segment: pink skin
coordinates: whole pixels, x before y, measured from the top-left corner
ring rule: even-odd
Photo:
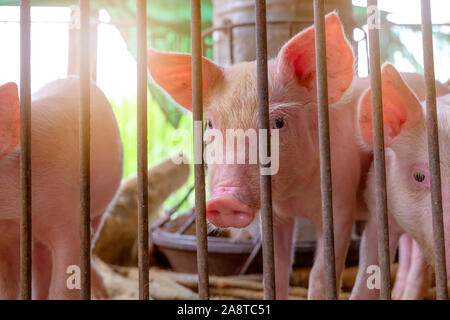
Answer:
[[[404,234],[400,237],[399,244],[399,266],[394,287],[392,289],[392,298],[398,300],[415,300],[424,298],[431,283],[431,268],[425,261],[425,259],[416,241],[406,234]]]
[[[400,255],[400,266],[397,283],[393,291],[393,297],[400,299],[418,299],[423,297],[429,284],[429,266],[433,266],[433,233],[431,211],[427,145],[424,107],[392,65],[385,65],[382,70],[383,102],[385,127],[386,159],[389,225],[390,229],[390,247],[391,259],[393,258],[401,235],[405,233],[415,240],[414,244],[406,239],[402,240]],[[367,178],[365,198],[370,213],[360,250],[360,260],[358,276],[351,297],[357,299],[377,298],[379,294],[378,290],[369,290],[366,285],[367,276],[366,271],[368,265],[378,265],[377,244],[377,234],[374,191],[374,176],[372,168]],[[438,97],[438,123],[440,142],[444,221],[444,228],[446,236],[446,251],[450,250],[450,198],[449,193],[450,179],[446,165],[450,155],[447,141],[450,136],[450,94]],[[362,96],[359,106],[359,129],[363,141],[368,147],[372,145],[370,89]],[[450,274],[449,258],[447,254],[447,273]]]
[[[283,119],[284,123],[280,130],[279,170],[272,178],[274,221],[274,233],[276,298],[286,300],[292,257],[292,246],[295,216],[306,217],[314,223],[317,232],[318,250],[310,278],[309,299],[325,299],[325,282],[321,212],[317,117],[314,31],[312,27],[295,36],[281,49],[278,58],[269,62],[269,96],[271,128],[276,128],[276,119]],[[349,93],[343,96],[353,82],[353,54],[345,38],[337,15],[333,13],[326,17],[328,76],[330,111],[334,222],[337,237],[335,243],[337,280],[339,284],[349,243],[356,210],[356,197],[360,179],[361,151],[356,139],[356,130],[355,126],[357,99],[364,87],[355,83]],[[225,129],[257,129],[256,80],[256,62],[241,63],[225,69],[204,58],[203,63],[203,88],[206,116],[213,128],[225,134]],[[259,165],[247,164],[208,164],[211,199],[207,205],[207,216],[210,222],[219,227],[244,227],[251,223],[260,207],[259,190]],[[184,54],[166,53],[150,50],[148,58],[150,74],[155,82],[160,86],[179,104],[188,110],[192,110],[191,95],[191,55]]]
[[[208,220],[216,226],[220,228],[232,227],[235,228],[243,228],[247,226],[252,222],[253,218],[253,213],[251,209],[247,206],[234,198],[226,196],[223,196],[219,198],[213,198],[208,202],[207,209]]]
[[[66,272],[68,265],[79,265],[79,195],[78,172],[79,168],[78,135],[79,81],[74,77],[51,82],[32,97],[32,156],[33,242],[33,299],[79,299],[79,290],[69,290],[65,284],[69,275]],[[18,99],[16,86],[11,84],[0,87],[0,114],[9,116],[0,118],[0,207],[0,299],[17,299],[19,295],[19,227],[20,207],[18,125]],[[102,215],[117,191],[122,175],[122,145],[112,110],[106,98],[96,86],[92,84],[91,91],[92,118],[91,123],[91,150],[95,150],[91,155],[91,216],[95,221]],[[105,297],[106,293],[100,275],[92,268],[93,297]]]
[[[422,299],[430,286],[430,267],[425,261],[423,255],[419,249],[416,241],[412,239],[407,235],[403,235],[400,240],[399,245],[399,267],[397,271],[396,278],[392,291],[392,299]],[[421,102],[425,99],[424,76],[412,73],[401,73],[403,78],[416,95]],[[437,96],[442,96],[450,93],[449,88],[436,80],[436,92]],[[362,206],[359,213],[360,218],[365,220],[368,217],[366,205],[361,201],[360,203]],[[369,78],[358,79],[360,84],[363,84],[368,87],[369,85]]]
[[[275,272],[278,299],[286,299],[292,258],[293,222],[295,217],[307,217],[315,226],[318,244],[318,250],[310,278],[309,299],[325,299],[325,283],[321,212],[317,118],[314,29],[308,28],[285,43],[277,58],[268,62],[270,119],[271,129],[276,128],[277,119],[283,119],[284,125],[279,129],[280,143],[279,171],[272,177],[272,194],[274,217]],[[343,269],[356,211],[361,170],[367,170],[370,165],[370,152],[362,150],[357,140],[356,120],[358,97],[370,85],[367,79],[353,80],[353,54],[343,34],[340,22],[336,14],[326,16],[328,82],[330,109],[331,155],[332,167],[334,222],[335,232],[340,236],[335,238],[336,270],[338,284]],[[247,62],[224,68],[207,59],[202,59],[204,108],[208,122],[208,129],[220,130],[225,137],[225,129],[257,129],[256,82],[256,62]],[[244,227],[250,224],[260,207],[259,190],[259,166],[250,164],[208,164],[211,199],[207,206],[207,216],[210,222],[219,227]],[[192,110],[191,58],[189,54],[166,53],[150,49],[148,55],[149,71],[155,83],[167,92],[179,105],[188,110]],[[416,81],[418,91],[423,86]],[[416,75],[411,74],[410,78],[415,81]]]

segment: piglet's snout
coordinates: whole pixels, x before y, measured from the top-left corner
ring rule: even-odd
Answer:
[[[207,204],[206,209],[207,220],[217,227],[222,228],[226,228],[230,227],[237,228],[245,228],[253,221],[254,217],[254,213],[252,209],[246,205],[232,197],[219,197],[210,200]]]

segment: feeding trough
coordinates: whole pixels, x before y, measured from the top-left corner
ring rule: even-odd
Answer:
[[[151,228],[151,241],[154,246],[155,254],[162,256],[173,271],[183,273],[197,273],[197,262],[196,253],[197,249],[195,231],[195,216],[193,208],[184,213],[176,215],[178,206],[167,212],[165,216],[154,223]],[[228,232],[219,232],[215,229],[211,228],[208,233],[208,267],[210,274],[222,276],[257,273],[262,273],[262,244],[261,239],[237,238],[231,238]],[[316,242],[309,240],[305,241],[297,240],[295,244],[295,258],[293,267],[312,267],[316,246]],[[347,266],[358,265],[359,236],[355,234],[351,242],[346,262]]]

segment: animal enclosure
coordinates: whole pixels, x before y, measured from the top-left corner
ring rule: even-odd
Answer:
[[[314,0],[314,15],[309,19],[267,20],[266,0],[255,0],[255,21],[247,23],[231,23],[202,30],[201,0],[190,0],[192,57],[192,105],[193,121],[202,123],[204,129],[204,64],[201,59],[212,46],[205,40],[218,32],[225,36],[226,58],[231,65],[235,62],[233,31],[242,28],[255,28],[258,120],[258,129],[270,132],[269,106],[268,29],[272,26],[284,26],[289,32],[289,38],[294,35],[293,26],[313,24],[315,32],[315,58],[317,81],[318,130],[320,162],[321,217],[323,225],[323,253],[325,261],[326,299],[338,299],[338,284],[336,280],[335,243],[335,234],[333,226],[332,173],[328,83],[327,76],[327,55],[324,0]],[[377,220],[378,224],[378,251],[381,274],[381,285],[380,298],[391,299],[391,274],[388,220],[384,134],[380,55],[380,47],[377,0],[368,0],[367,9],[368,32],[359,41],[367,46],[368,55],[367,59],[372,93],[373,147]],[[80,43],[79,59],[80,63],[79,150],[81,165],[79,169],[81,280],[80,299],[91,299],[91,173],[90,156],[97,151],[91,148],[91,91],[90,86],[92,63],[92,30],[90,26],[90,0],[80,0]],[[22,299],[32,299],[32,210],[33,206],[31,182],[31,65],[30,0],[20,0],[20,173],[21,207],[20,243],[21,271],[20,283]],[[149,300],[149,240],[148,149],[149,132],[147,118],[148,109],[147,93],[148,89],[147,0],[136,0],[137,52],[137,180],[139,299]],[[430,0],[421,0],[423,50],[427,114],[426,123],[428,141],[432,218],[437,299],[448,299],[447,277],[438,132],[438,125]],[[196,229],[198,292],[200,299],[209,300],[208,243],[206,209],[205,164],[201,161],[195,161],[194,167],[195,187],[195,205],[194,209]],[[264,299],[276,299],[272,195],[272,181],[270,175],[260,174],[260,207],[262,238],[261,242],[262,252]],[[203,130],[193,130],[194,150],[204,155]],[[270,155],[271,134],[259,139],[259,150],[266,148]],[[271,163],[259,163],[260,169],[270,167]]]

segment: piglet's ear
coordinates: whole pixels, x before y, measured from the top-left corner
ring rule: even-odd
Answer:
[[[402,130],[407,130],[415,127],[424,121],[424,117],[423,110],[419,101],[413,92],[407,85],[398,72],[391,64],[386,64],[383,68],[381,73],[382,83],[382,92],[383,114],[385,143],[387,147],[392,145],[391,141],[400,134]],[[370,87],[362,96],[359,103],[358,117],[358,121],[360,133],[363,140],[367,145],[373,146],[372,119],[372,98]]]
[[[0,158],[1,158],[15,149],[19,143],[20,137],[20,111],[17,85],[14,83],[8,83],[0,86]]]
[[[281,79],[288,82],[295,78],[304,90],[306,95],[312,100],[316,100],[316,78],[315,43],[315,28],[312,26],[296,35],[284,45],[280,51],[278,58],[278,74]],[[327,68],[329,102],[334,103],[338,102],[351,83],[354,75],[353,66],[353,52],[348,42],[345,37],[341,23],[336,13],[330,13],[325,18],[326,40]]]
[[[192,110],[192,85],[191,62],[191,54],[161,52],[153,49],[149,49],[148,54],[148,68],[151,76],[157,85],[163,89],[179,104],[188,110]],[[202,61],[203,87],[203,94],[204,100],[210,93],[212,88],[223,75],[223,68],[219,66],[204,57]]]

